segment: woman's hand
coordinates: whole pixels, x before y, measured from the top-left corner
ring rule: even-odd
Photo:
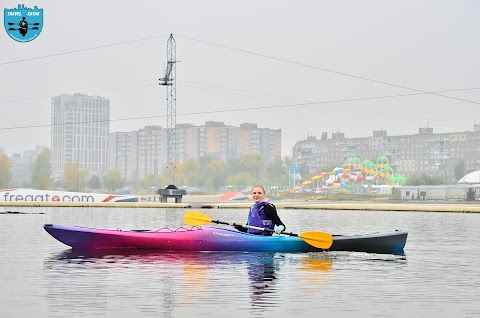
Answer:
[[[276,234],[279,234],[285,230],[285,227],[282,225],[279,225],[275,226],[274,230]]]

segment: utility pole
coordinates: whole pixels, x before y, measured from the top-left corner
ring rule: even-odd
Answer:
[[[167,65],[164,77],[160,79],[160,85],[163,85],[167,87],[167,155],[168,159],[167,166],[170,176],[169,185],[175,185],[176,161],[176,61],[176,43],[172,33],[167,42]]]
[[[154,182],[153,186],[156,190],[158,187],[158,160],[156,157],[153,162],[153,167],[154,171],[153,172],[154,177],[153,184]]]

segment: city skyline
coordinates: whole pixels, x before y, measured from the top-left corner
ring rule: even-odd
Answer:
[[[472,131],[474,124],[480,122],[478,77],[480,66],[477,60],[480,50],[474,31],[480,27],[476,14],[480,8],[480,3],[473,1],[442,2],[436,1],[389,3],[371,0],[358,2],[301,1],[295,4],[284,1],[225,3],[218,1],[172,3],[159,1],[144,1],[141,8],[149,8],[148,14],[134,14],[131,6],[111,1],[86,1],[72,5],[49,1],[37,5],[45,11],[44,29],[37,39],[27,43],[17,43],[1,32],[2,55],[0,62],[1,94],[0,145],[8,155],[50,144],[50,98],[55,95],[79,93],[102,96],[111,100],[111,132],[136,130],[151,125],[166,127],[166,92],[157,80],[163,76],[166,63],[166,42],[172,32],[177,44],[177,123],[201,124],[212,119],[234,126],[250,122],[273,129],[282,129],[282,158],[290,156],[295,143],[308,137],[341,132],[349,138],[370,136],[374,130],[386,130],[390,136],[415,134],[419,128],[431,127],[436,132]],[[6,0],[3,8],[17,7],[18,2]],[[67,9],[76,10],[65,23]]]
[[[339,134],[344,135],[345,138],[350,139],[373,137],[375,134],[375,132],[384,131],[388,136],[393,137],[410,136],[419,134],[419,131],[427,129],[433,131],[431,132],[435,134],[439,133],[435,129],[435,127],[420,127],[416,131],[412,131],[412,133],[393,135],[388,133],[388,130],[380,128],[380,129],[371,131],[371,134],[363,136],[347,136],[342,132],[335,132],[332,134]],[[21,155],[25,152],[30,152],[40,148],[46,148],[50,149],[51,140],[49,140],[48,143],[35,145],[31,148],[27,148],[23,149],[18,152],[7,153],[6,151],[7,156],[17,155]],[[299,142],[303,142],[307,141],[310,137],[314,137],[317,139],[321,139],[322,135],[310,135],[301,140],[299,140],[293,145],[291,150],[287,157],[292,158],[293,152],[292,154],[293,149]],[[131,133],[146,129],[148,127],[152,126],[152,125],[147,125],[136,129],[121,131],[111,131],[110,134],[121,133]],[[441,133],[448,133],[453,134],[457,133],[474,132],[476,126],[480,125],[480,124],[476,124],[469,129],[462,131],[444,131]],[[195,127],[205,127],[205,125],[208,121],[204,123],[199,125],[195,125],[188,123],[177,123],[178,126],[191,125]],[[237,126],[230,125],[226,122],[218,121],[226,125],[224,127],[235,127]],[[166,125],[153,125],[153,126],[157,126],[163,129],[166,129]],[[327,132],[327,138],[331,140],[333,135]],[[268,127],[257,127],[260,129],[271,129]],[[286,159],[282,155],[282,160]],[[0,150],[2,147],[0,144]],[[258,124],[256,123],[250,123],[253,124]]]

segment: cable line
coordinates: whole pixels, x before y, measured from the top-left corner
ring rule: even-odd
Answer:
[[[480,104],[480,102],[473,101],[426,91],[401,85],[391,83],[351,74],[302,63],[272,56],[232,47],[207,41],[197,39],[181,35],[177,35],[178,37],[222,48],[241,52],[252,55],[274,60],[309,68],[320,70],[322,71],[363,80],[404,89],[411,90],[425,94],[429,94],[450,99],[476,104]],[[34,60],[75,53],[92,50],[109,47],[121,45],[153,39],[168,36],[171,34],[164,34],[162,35],[154,36],[145,38],[121,42],[100,46],[76,50],[43,56],[24,59],[0,63],[0,66]]]
[[[405,86],[382,81],[360,76],[337,71],[332,70],[307,64],[267,55],[246,50],[232,47],[224,45],[196,39],[180,35],[176,35],[179,37],[194,41],[200,42],[206,44],[240,52],[269,59],[283,62],[291,64],[305,67],[319,70],[349,77],[363,80],[390,86],[405,89],[411,90],[427,94],[431,94],[437,96],[465,102],[476,104],[480,104],[480,102],[472,101],[440,94],[425,91]]]
[[[122,42],[99,46],[89,48],[81,49],[70,51],[47,55],[43,56],[28,58],[19,60],[4,62],[0,63],[0,66],[5,65],[23,62],[52,57],[71,54],[81,52],[92,50],[109,47],[121,45],[148,40],[167,36],[168,34],[163,34],[165,35],[161,35],[155,36],[139,39]]]
[[[369,97],[335,100],[326,101],[308,102],[281,105],[261,106],[231,109],[227,109],[184,113],[177,114],[177,116],[190,116],[210,114],[227,113],[256,110],[286,108],[304,106],[312,106],[321,104],[324,105],[333,103],[350,102],[366,100],[371,100],[385,98],[392,98],[416,95],[421,95],[427,93],[412,93],[408,94],[401,94],[376,97]],[[149,115],[151,116],[132,117],[116,119],[110,119],[109,122],[145,119],[158,118],[163,118],[167,115]],[[0,130],[8,130],[34,128],[49,127],[55,126],[53,125],[49,124],[43,124],[39,125],[18,126],[10,127],[6,127],[0,128]],[[408,116],[396,114],[383,113],[383,116],[382,116],[380,111],[375,111],[374,113],[383,117],[386,117],[392,116],[396,118],[404,118],[409,120],[412,119]],[[349,109],[350,112],[356,112],[362,114],[368,114],[373,112],[362,112],[355,108],[342,106],[342,108]],[[88,123],[103,122],[102,121],[95,121],[86,121],[74,123],[69,123],[69,125],[78,125]],[[449,90],[448,92],[454,91],[471,90],[480,88],[472,88],[470,89],[463,89]],[[446,122],[437,121],[437,122],[453,126],[457,126]],[[55,125],[56,126],[67,124],[63,123]],[[334,110],[339,110],[337,106]]]

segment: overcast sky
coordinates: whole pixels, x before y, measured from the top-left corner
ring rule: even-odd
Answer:
[[[472,131],[474,123],[480,123],[480,0],[391,1],[380,0],[358,1],[276,1],[272,0],[212,1],[8,1],[1,1],[3,9],[15,8],[19,3],[31,7],[36,5],[44,10],[44,27],[38,38],[28,43],[15,42],[4,30],[0,33],[0,145],[9,156],[40,145],[50,147],[51,96],[78,93],[102,96],[111,100],[111,132],[136,130],[147,125],[167,126],[166,87],[157,85],[165,70],[168,37],[172,32],[176,41],[177,65],[177,122],[201,125],[210,120],[223,121],[226,125],[239,126],[242,122],[257,123],[260,128],[282,129],[282,156],[290,156],[295,143],[313,135],[319,138],[323,132],[343,132],[347,138],[371,136],[374,130],[386,130],[388,135],[409,135],[418,133],[419,127],[432,127],[435,133]]]

